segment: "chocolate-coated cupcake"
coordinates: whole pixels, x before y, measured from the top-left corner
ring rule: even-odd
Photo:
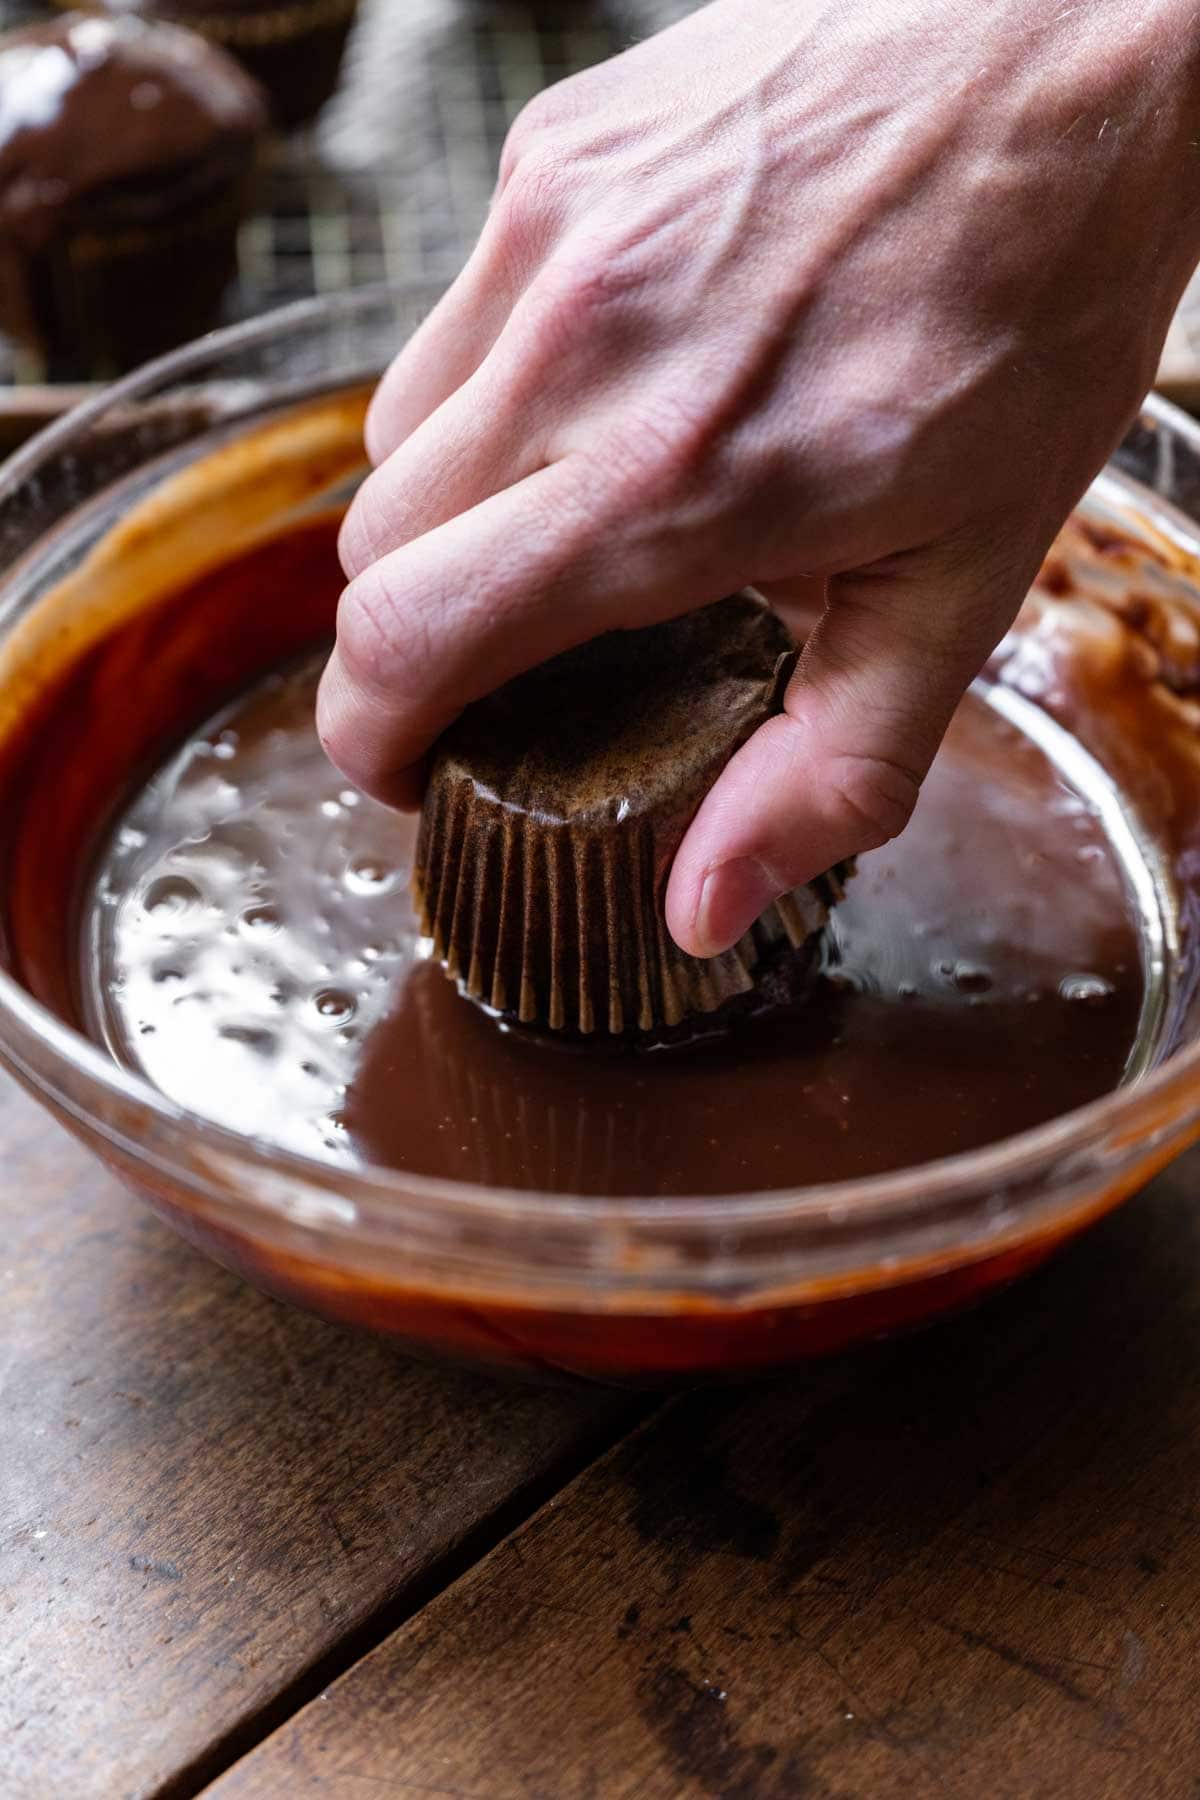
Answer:
[[[60,21],[7,34],[0,41],[0,331],[40,353],[55,373],[101,376],[124,370],[211,327],[235,265],[237,230],[249,202],[257,143],[267,121],[260,90],[235,63],[201,39],[177,28],[71,14]]]
[[[504,1017],[555,1031],[644,1035],[675,1031],[686,1020],[740,1005],[783,955],[793,958],[786,985],[794,991],[798,973],[815,965],[818,940],[848,869],[838,869],[775,903],[731,951],[709,960],[684,955],[667,932],[662,903],[670,864],[699,803],[733,753],[774,710],[795,650],[783,623],[758,597],[746,592],[659,626],[605,635],[526,674],[468,708],[441,739],[434,755],[415,861],[414,893],[434,953],[467,994]]]
[[[133,15],[170,21],[188,27],[237,58],[268,92],[275,120],[286,129],[310,120],[334,93],[358,0],[82,0],[85,5],[111,16]]]

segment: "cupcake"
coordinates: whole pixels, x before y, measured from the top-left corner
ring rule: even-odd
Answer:
[[[126,369],[207,329],[214,323],[235,264],[237,230],[250,200],[257,145],[267,116],[259,89],[233,61],[201,39],[171,26],[74,15],[0,37],[0,331],[40,354],[53,373],[104,376]]]
[[[346,45],[357,7],[357,0],[83,0],[83,4],[108,16],[138,16],[165,20],[185,26],[236,57],[269,94],[275,120],[286,129],[310,120],[331,96],[337,84]]]
[[[467,995],[504,1018],[554,1032],[660,1038],[710,1014],[744,1011],[766,979],[794,1000],[798,982],[816,969],[821,935],[848,869],[840,868],[773,904],[735,948],[713,959],[691,958],[675,945],[666,928],[662,901],[672,859],[704,794],[735,751],[775,709],[796,653],[785,626],[757,595],[742,593],[668,623],[633,632],[611,632],[532,671],[468,708],[440,740],[433,758],[414,866],[414,898],[434,955]]]

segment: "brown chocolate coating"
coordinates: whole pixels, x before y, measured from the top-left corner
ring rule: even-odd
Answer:
[[[748,1022],[687,1054],[630,1054],[602,1035],[586,1041],[503,1028],[462,997],[424,955],[404,891],[417,823],[354,795],[322,756],[312,718],[319,659],[255,686],[189,741],[111,830],[84,907],[76,987],[89,1001],[89,1027],[116,1057],[183,1105],[245,1133],[347,1168],[384,1168],[483,1185],[612,1196],[716,1195],[857,1178],[975,1148],[1057,1116],[1118,1084],[1137,1037],[1144,991],[1137,923],[1101,822],[1040,751],[975,695],[962,705],[907,831],[866,858],[830,924],[841,958],[798,1008]],[[294,606],[320,568],[333,605],[339,581],[333,547],[315,529],[292,546],[277,543],[188,596],[187,621],[211,620],[223,594],[270,592],[270,604]],[[174,634],[163,630],[151,642],[175,680],[195,665],[163,654]]]
[[[79,373],[102,373],[140,360],[210,325],[232,268],[235,233],[249,197],[249,180],[267,113],[259,89],[235,63],[203,40],[173,27],[74,15],[0,38],[0,329],[51,356],[71,356]]]
[[[246,527],[339,486],[359,457],[361,406],[340,431],[347,461],[289,415],[176,476],[131,510],[107,544],[7,637],[0,695],[0,964],[69,1026],[86,1003],[97,1037],[175,1103],[259,1140],[311,1151],[337,1169],[394,1166],[395,1248],[382,1256],[357,1227],[313,1230],[297,1216],[291,1165],[266,1189],[280,1208],[261,1206],[258,1174],[217,1176],[196,1120],[160,1121],[175,1168],[141,1154],[142,1110],[120,1093],[71,1125],[194,1241],[280,1297],[459,1356],[612,1377],[762,1370],[914,1322],[1018,1275],[1153,1174],[1188,1126],[1180,1085],[1114,1136],[1093,1126],[1097,1157],[1012,1155],[988,1206],[991,1235],[960,1240],[941,1207],[895,1257],[870,1205],[844,1215],[859,1261],[797,1263],[793,1197],[781,1198],[779,1284],[764,1288],[757,1250],[746,1289],[709,1283],[712,1261],[746,1269],[736,1207],[712,1229],[630,1234],[620,1205],[582,1274],[546,1213],[546,1270],[571,1270],[563,1284],[534,1277],[528,1236],[509,1254],[510,1202],[479,1197],[480,1249],[448,1225],[445,1260],[429,1261],[407,1222],[427,1220],[441,1256],[435,1206],[410,1214],[410,1174],[591,1194],[727,1195],[894,1169],[1008,1137],[1106,1092],[1149,1047],[1156,1062],[1195,1038],[1200,829],[1195,561],[1163,535],[1152,552],[1080,554],[1078,524],[1063,535],[1054,582],[1042,584],[996,661],[1001,688],[964,704],[904,835],[867,859],[831,922],[843,959],[797,1024],[751,1030],[695,1057],[564,1054],[494,1025],[423,960],[403,891],[417,824],[351,795],[323,757],[312,722],[315,687],[341,588],[334,517],[292,525],[281,539],[248,545]],[[1165,1014],[1142,991],[1140,904],[1134,907],[1090,780],[1058,769],[994,705],[1032,694],[1104,767],[1177,889]],[[913,1203],[980,1191],[931,1170],[906,1186]],[[151,884],[181,873],[204,884],[193,911]],[[310,668],[281,686],[266,671],[308,652]],[[98,906],[107,879],[120,904]]]
[[[677,619],[637,631],[610,633],[538,667],[466,709],[435,750],[416,857],[414,888],[424,927],[446,969],[469,995],[502,1015],[557,1030],[653,1033],[728,1005],[751,990],[762,969],[788,948],[801,951],[805,970],[814,963],[812,944],[841,893],[842,869],[777,902],[731,952],[708,960],[687,956],[672,942],[663,917],[663,894],[672,859],[701,800],[732,755],[773,711],[795,648],[784,624],[759,597],[745,592]]]
[[[140,17],[170,21],[187,27],[234,56],[268,92],[276,122],[289,129],[315,116],[335,90],[347,41],[357,8],[357,0],[82,0],[86,8],[112,17]]]

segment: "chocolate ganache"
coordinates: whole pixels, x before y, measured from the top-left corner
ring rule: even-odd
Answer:
[[[459,994],[432,960],[408,894],[417,825],[360,797],[324,761],[312,724],[319,654],[261,681],[191,738],[126,808],[100,855],[85,908],[80,978],[90,1028],[116,1056],[190,1109],[254,1136],[346,1166],[378,1165],[461,1180],[593,1194],[722,1194],[863,1176],[974,1148],[1040,1123],[1107,1091],[1122,1079],[1137,1038],[1144,991],[1137,916],[1123,868],[1091,799],[982,691],[964,701],[906,833],[863,860],[829,926],[831,955],[803,1006],[747,1022],[720,1042],[686,1053],[565,1049],[500,1025]]]

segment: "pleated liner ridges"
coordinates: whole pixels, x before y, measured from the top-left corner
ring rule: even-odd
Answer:
[[[649,820],[603,830],[533,819],[485,795],[466,777],[435,783],[427,801],[415,860],[414,893],[423,931],[450,976],[476,1001],[523,1023],[587,1032],[652,1031],[709,1012],[752,988],[760,963],[785,945],[799,946],[825,925],[830,908],[841,898],[843,870],[834,871],[777,902],[731,951],[711,959],[696,959],[681,952],[666,931],[658,890],[662,874]]]

